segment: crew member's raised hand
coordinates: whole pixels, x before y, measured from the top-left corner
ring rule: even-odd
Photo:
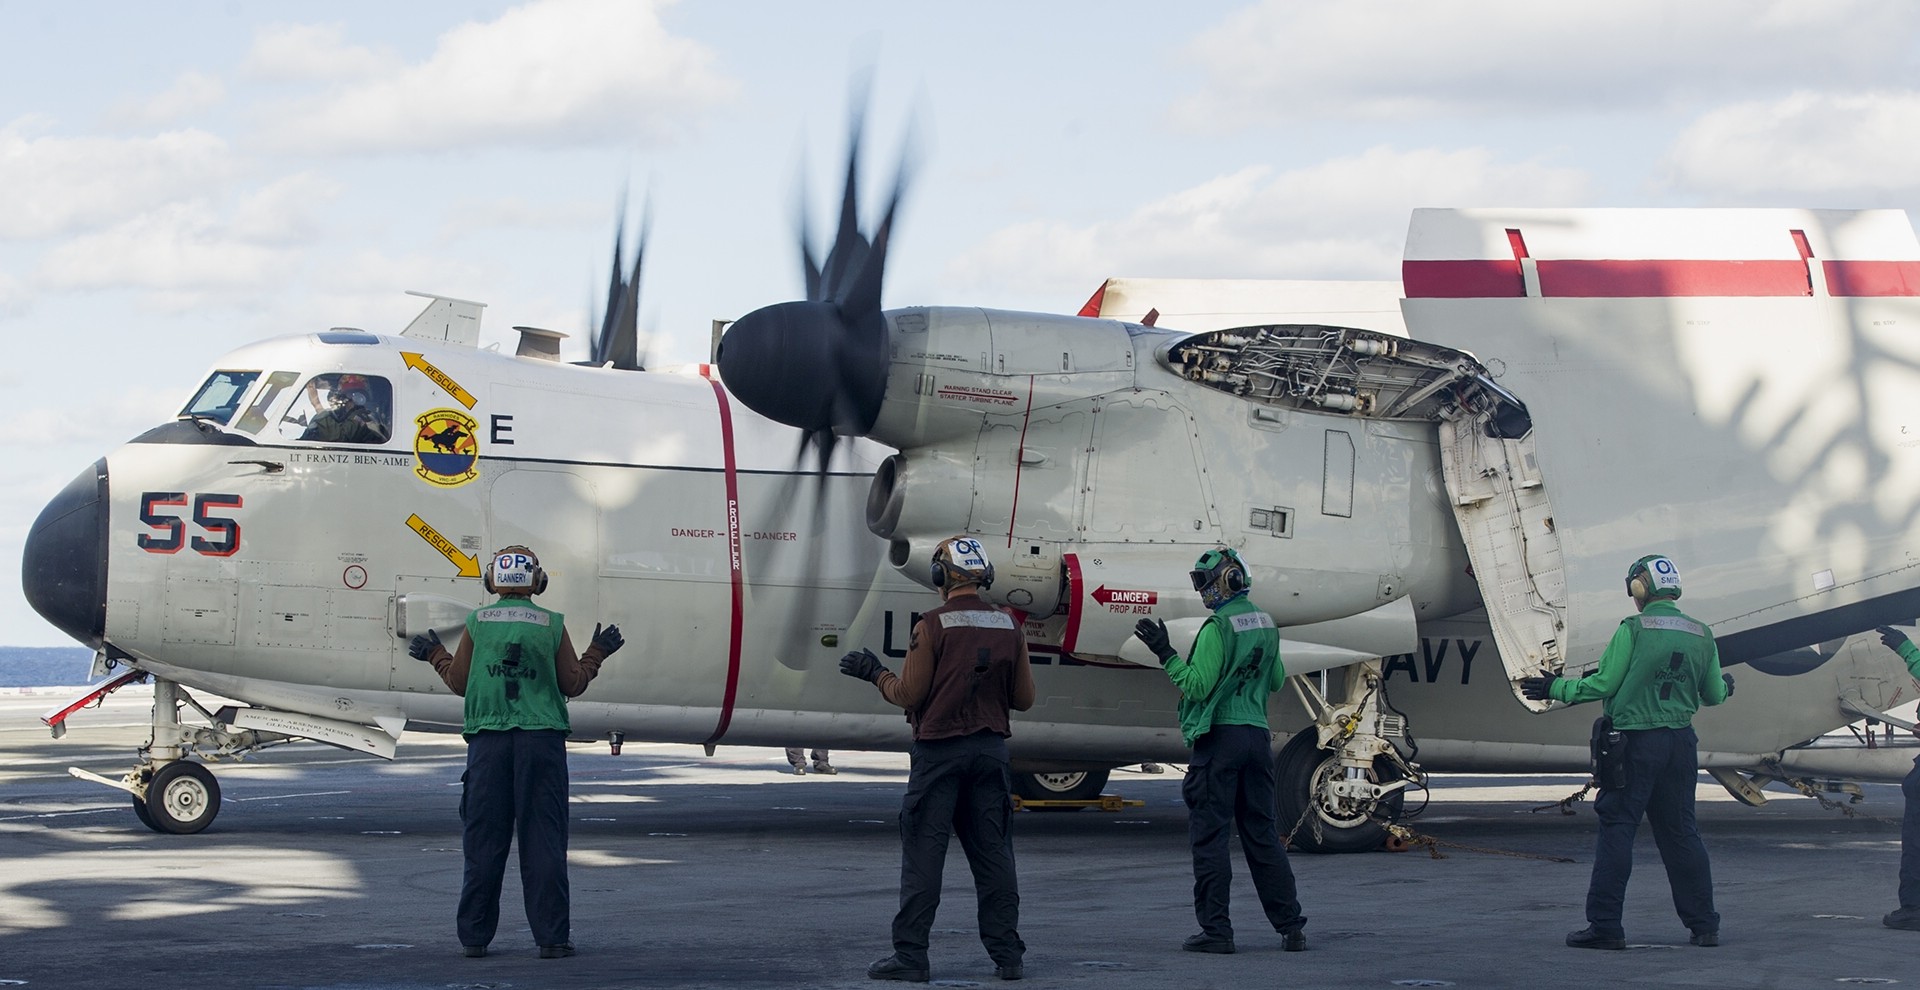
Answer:
[[[870,649],[849,652],[841,660],[839,666],[843,674],[876,683],[879,676],[886,669]]]
[[[1547,673],[1539,676],[1533,676],[1522,678],[1519,683],[1523,697],[1529,700],[1542,701],[1552,700],[1551,689],[1552,683],[1560,678],[1557,674]]]
[[[1164,666],[1178,653],[1171,647],[1169,636],[1164,621],[1156,619],[1142,618],[1136,624],[1134,634],[1159,660]]]
[[[435,630],[430,629],[427,633],[415,636],[410,640],[408,652],[414,659],[422,661],[429,661],[436,651],[442,649],[443,645]]]
[[[621,649],[624,644],[624,639],[617,625],[608,625],[603,628],[598,622],[590,642],[593,647],[599,648],[603,657],[609,656]]]

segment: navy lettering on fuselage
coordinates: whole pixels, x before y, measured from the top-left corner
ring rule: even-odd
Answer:
[[[1418,663],[1414,654],[1401,654],[1383,658],[1383,681],[1392,681],[1395,671],[1404,671],[1411,682],[1422,682],[1422,670],[1424,667],[1425,683],[1437,683],[1444,668],[1450,643],[1454,648],[1460,670],[1459,684],[1465,685],[1470,682],[1471,664],[1482,644],[1480,640],[1446,639],[1433,640],[1423,637],[1421,641],[1422,652]]]

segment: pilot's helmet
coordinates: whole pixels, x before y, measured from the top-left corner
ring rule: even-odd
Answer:
[[[1201,554],[1189,575],[1193,588],[1200,593],[1207,608],[1216,609],[1236,596],[1246,593],[1251,587],[1244,562],[1232,548],[1220,547]]]
[[[1676,568],[1672,561],[1664,555],[1654,554],[1642,557],[1631,565],[1626,577],[1627,593],[1637,601],[1646,601],[1655,598],[1678,599],[1681,595],[1681,582]]]
[[[930,580],[937,589],[966,584],[976,584],[983,590],[990,588],[994,577],[994,569],[978,541],[969,537],[957,536],[943,541],[936,549],[932,558]]]
[[[371,389],[365,376],[357,374],[343,374],[338,377],[334,394],[337,402],[359,408],[366,408],[371,403]]]

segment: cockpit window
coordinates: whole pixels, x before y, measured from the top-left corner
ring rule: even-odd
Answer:
[[[319,374],[309,379],[295,398],[280,424],[281,435],[287,439],[356,444],[383,444],[392,437],[392,390],[389,381],[382,377],[346,372]]]
[[[291,371],[276,371],[269,375],[263,388],[236,425],[236,429],[255,434],[266,427],[269,407],[291,386],[298,381],[299,373]]]
[[[260,373],[253,371],[215,371],[177,417],[208,420],[225,426],[232,419],[246,391]]]

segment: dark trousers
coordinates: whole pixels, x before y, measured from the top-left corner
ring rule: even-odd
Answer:
[[[463,829],[464,874],[457,916],[457,934],[462,945],[487,945],[497,931],[501,890],[509,847],[517,833],[525,912],[535,941],[540,945],[556,945],[570,941],[570,899],[566,863],[569,824],[568,777],[563,733],[554,730],[481,731],[471,734],[461,802]]]
[[[1237,824],[1243,852],[1264,912],[1277,931],[1288,932],[1303,928],[1307,919],[1301,914],[1294,875],[1276,825],[1274,768],[1269,731],[1256,725],[1218,725],[1196,740],[1181,793],[1189,810],[1189,835],[1193,856],[1195,914],[1204,933],[1231,939],[1233,932],[1229,916],[1229,892],[1232,875],[1230,835]]]
[[[1649,822],[1667,875],[1675,908],[1682,922],[1694,932],[1718,932],[1721,917],[1714,911],[1709,858],[1696,826],[1694,797],[1697,780],[1697,736],[1691,728],[1624,731],[1628,782],[1623,790],[1602,790],[1594,803],[1600,826],[1586,907],[1587,920],[1604,936],[1623,937],[1623,900],[1631,872],[1634,841],[1642,816]]]
[[[1902,849],[1899,872],[1899,896],[1900,908],[1908,910],[1920,910],[1920,759],[1916,759],[1914,769],[1903,779],[1902,788],[1905,804],[1902,822]]]
[[[989,731],[959,738],[915,742],[911,751],[910,775],[900,814],[902,845],[900,905],[891,927],[896,956],[917,968],[927,969],[929,934],[941,896],[942,878],[949,837],[957,834],[972,873],[977,901],[977,922],[981,940],[996,965],[1021,963],[1025,947],[1017,932],[1019,899],[1011,834],[1010,764],[1005,739]]]

